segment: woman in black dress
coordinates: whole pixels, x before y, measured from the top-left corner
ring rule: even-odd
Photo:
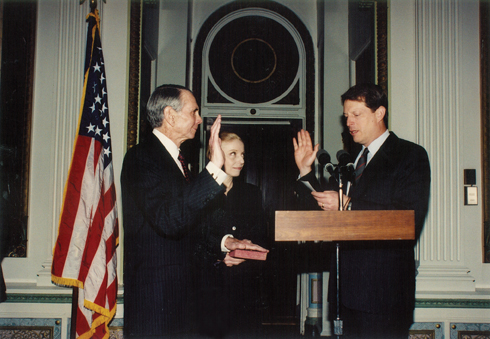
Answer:
[[[215,243],[228,235],[240,239],[247,239],[265,248],[267,247],[267,229],[262,204],[262,193],[258,187],[244,182],[238,178],[245,163],[244,143],[239,136],[233,133],[222,133],[220,137],[222,141],[221,146],[224,152],[225,158],[224,171],[229,175],[224,194],[217,196],[204,212],[202,218],[201,236],[208,241],[199,241],[197,253],[200,263],[200,292],[198,296],[199,301],[200,329],[201,334],[214,338],[255,338],[260,337],[261,320],[261,311],[264,305],[263,288],[264,261],[233,258],[228,252],[224,252],[219,248],[206,247],[206,244]]]

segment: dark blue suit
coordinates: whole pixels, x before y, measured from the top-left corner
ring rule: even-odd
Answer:
[[[352,310],[379,315],[381,320],[385,316],[389,319],[407,324],[406,332],[408,336],[408,327],[413,321],[413,313],[415,301],[415,282],[414,241],[355,241],[340,243],[340,267],[340,300],[342,305]],[[411,142],[398,138],[393,132],[389,136],[365,168],[357,185],[351,187],[351,210],[415,210],[416,240],[420,235],[428,209],[430,186],[430,167],[428,157],[424,148]],[[336,285],[331,283],[329,302],[335,303]],[[318,187],[311,173],[301,180],[309,180],[314,187]],[[345,322],[346,334],[352,324]]]
[[[200,212],[216,195],[225,190],[213,178],[206,169],[187,184],[180,169],[157,137],[152,134],[146,141],[130,149],[125,156],[121,177],[123,204],[124,248],[124,315],[125,337],[147,338],[173,335],[177,337],[192,329],[195,291],[191,257],[194,252],[193,236]]]
[[[344,305],[350,308],[367,312],[380,313],[406,312],[411,315],[414,308],[415,279],[414,250],[415,241],[376,241],[374,242],[346,243],[342,245],[342,290],[341,299]],[[402,139],[391,133],[387,139],[366,167],[357,185],[351,189],[351,210],[415,210],[416,240],[420,236],[428,208],[430,185],[430,166],[426,151],[420,146]]]

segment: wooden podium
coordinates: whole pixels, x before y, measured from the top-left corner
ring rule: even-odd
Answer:
[[[336,241],[336,271],[337,293],[337,318],[333,321],[334,327],[334,335],[343,335],[343,323],[340,317],[340,296],[339,289],[340,271],[339,242],[344,241],[389,240],[415,240],[414,210],[400,210],[348,211],[276,211],[275,218],[275,241]]]
[[[414,210],[350,211],[275,211],[275,241],[349,241],[372,240],[415,240]]]

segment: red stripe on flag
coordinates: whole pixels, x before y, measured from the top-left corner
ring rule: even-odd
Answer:
[[[93,215],[90,231],[87,236],[87,239],[83,256],[83,263],[80,269],[79,281],[84,281],[87,276],[88,272],[92,265],[93,260],[99,248],[105,224],[105,219],[103,215],[104,213],[102,203],[103,203],[100,199],[95,212]]]
[[[103,305],[105,308],[106,306],[106,290],[108,282],[108,274],[107,270],[106,270],[101,286],[94,301],[94,303],[98,305]]]
[[[111,310],[116,306],[117,294],[117,288],[118,282],[117,275],[114,280],[108,287],[106,291],[107,298],[108,302],[109,310]]]
[[[52,267],[52,274],[58,277],[62,277],[69,246],[71,239],[80,200],[80,192],[88,156],[92,139],[84,136],[78,136],[77,139],[75,149],[77,153],[73,158],[67,183],[61,218],[59,228],[59,233],[58,238],[55,244],[53,264]],[[71,277],[75,279],[77,277]]]
[[[103,148],[103,147],[100,142],[97,142],[96,140],[94,151],[94,157],[93,161],[94,161],[93,165],[94,169],[94,175],[98,169],[98,164],[100,160],[101,155]]]
[[[102,197],[102,201],[103,205],[101,212],[103,213],[103,217],[106,218],[113,209],[114,209],[116,196],[114,183],[112,183],[112,184]]]
[[[117,246],[117,241],[118,235],[116,231],[114,231],[111,235],[106,241],[106,257],[108,261],[108,265],[112,259],[112,256]],[[118,220],[116,218],[115,222],[116,226],[115,229],[117,229],[118,224]]]
[[[99,250],[105,229],[106,222],[106,218],[110,212],[114,209],[116,196],[115,195],[115,187],[112,181],[110,186],[107,192],[101,194],[95,211],[93,214],[92,221],[89,234],[88,234],[83,257],[83,264],[80,270],[79,280],[84,282],[89,272],[89,271],[92,266],[93,260]],[[98,190],[102,189],[104,186],[105,175],[103,167],[104,154],[98,151],[100,158],[96,166],[97,170],[95,174],[95,186],[99,187]],[[100,143],[96,142],[95,145],[95,150],[99,149]],[[113,168],[109,167],[105,170],[109,170]],[[114,251],[115,247],[110,250]],[[111,175],[109,179],[113,179]],[[107,256],[107,250],[105,252]]]
[[[90,325],[88,321],[82,311],[80,307],[84,307],[83,306],[79,304],[77,310],[77,320],[76,324],[71,323],[71,326],[76,326],[77,337],[89,331],[90,331]]]

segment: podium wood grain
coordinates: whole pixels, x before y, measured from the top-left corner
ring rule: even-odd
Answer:
[[[414,210],[390,210],[388,211],[276,211],[275,218],[275,241],[339,241],[372,240],[415,240]]]

